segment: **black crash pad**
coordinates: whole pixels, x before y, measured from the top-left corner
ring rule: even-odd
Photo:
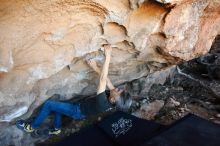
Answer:
[[[167,129],[166,129],[161,133],[153,138],[149,141],[148,141],[144,144],[141,146],[220,146],[220,125],[211,122],[191,114],[190,114],[178,121],[172,125]]]
[[[53,145],[56,146],[220,146],[220,125],[213,123],[201,118],[194,115],[190,114],[178,121],[171,125],[166,127],[156,123],[138,118],[134,116],[121,112],[116,112],[111,115],[106,117],[102,121],[81,130],[77,133],[71,135],[65,138],[61,141]]]
[[[108,139],[108,137],[101,132],[96,126],[92,125],[90,126],[85,128],[81,130],[77,133],[75,133],[65,138],[61,141],[54,144],[52,145],[57,146],[112,146],[115,144],[110,140],[112,139]]]
[[[154,134],[158,133],[158,132],[163,126],[159,124],[149,121],[141,119],[123,112],[116,112],[111,115],[106,117],[102,121],[81,130],[77,133],[71,135],[65,138],[61,141],[53,145],[58,146],[137,146],[144,142],[148,139]]]
[[[123,146],[137,146],[143,143],[150,138],[156,134],[158,134],[164,126],[161,125],[151,121],[144,120],[128,114],[126,114],[123,112],[117,112],[112,115],[111,116],[104,119],[99,123],[97,125],[100,129],[118,145]]]

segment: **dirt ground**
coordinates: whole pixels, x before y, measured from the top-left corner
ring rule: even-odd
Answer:
[[[153,101],[154,100],[156,99],[165,101],[165,106],[163,106],[159,112],[155,117],[155,121],[156,121],[162,124],[170,124],[181,118],[187,114],[192,113],[199,116],[217,123],[220,123],[219,107],[220,103],[218,99],[214,96],[212,92],[201,85],[197,82],[180,75],[175,75],[175,78],[173,83],[168,82],[164,85],[156,85],[152,86],[152,87],[149,94],[149,99]],[[176,105],[171,103],[171,105],[170,106],[170,102],[176,102]]]

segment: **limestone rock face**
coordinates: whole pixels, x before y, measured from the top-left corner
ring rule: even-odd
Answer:
[[[113,45],[113,52],[110,67],[109,75],[115,85],[136,79],[166,68],[183,60],[189,60],[203,54],[208,52],[216,35],[220,33],[220,2],[216,0],[159,0],[155,1],[149,0],[63,0],[0,0],[0,99],[0,122],[8,122],[22,115],[29,116],[33,110],[54,94],[60,94],[63,100],[72,98],[78,95],[89,95],[95,93],[98,80],[98,76],[85,64],[85,59],[95,59],[101,67],[104,57],[103,52],[99,51],[100,46],[108,43]]]

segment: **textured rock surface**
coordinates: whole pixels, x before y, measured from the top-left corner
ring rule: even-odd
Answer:
[[[100,0],[52,0],[48,1],[42,0],[0,0],[0,99],[0,121],[11,121],[15,118],[27,113],[25,116],[28,117],[36,107],[40,105],[47,99],[54,94],[60,94],[64,99],[68,99],[78,95],[86,95],[93,94],[98,80],[96,75],[84,62],[84,58],[92,58],[101,64],[104,57],[102,52],[98,51],[102,44],[110,43],[114,46],[109,75],[115,84],[119,84],[136,79],[167,67],[182,60],[189,60],[203,54],[208,52],[216,35],[220,33],[220,4],[219,0],[158,0],[161,4],[154,1],[134,0],[110,0],[106,1]],[[162,4],[171,2],[171,6]]]
[[[162,100],[156,100],[150,103],[147,103],[143,104],[140,108],[140,110],[139,110],[132,114],[134,115],[141,118],[149,120],[153,120],[154,118],[160,110],[164,105],[164,101]]]

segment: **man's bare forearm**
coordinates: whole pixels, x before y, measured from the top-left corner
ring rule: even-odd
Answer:
[[[107,50],[104,51],[108,51],[104,54],[106,55],[105,62],[104,62],[102,70],[100,76],[99,84],[98,88],[97,93],[98,94],[105,91],[107,82],[107,79],[109,66],[111,55],[111,51]],[[107,49],[109,49],[108,47]]]
[[[109,78],[108,76],[107,78],[107,88],[108,86],[109,90],[111,90],[115,89],[115,88],[110,79]],[[98,67],[97,67],[93,70],[100,75],[101,75],[101,69]]]

